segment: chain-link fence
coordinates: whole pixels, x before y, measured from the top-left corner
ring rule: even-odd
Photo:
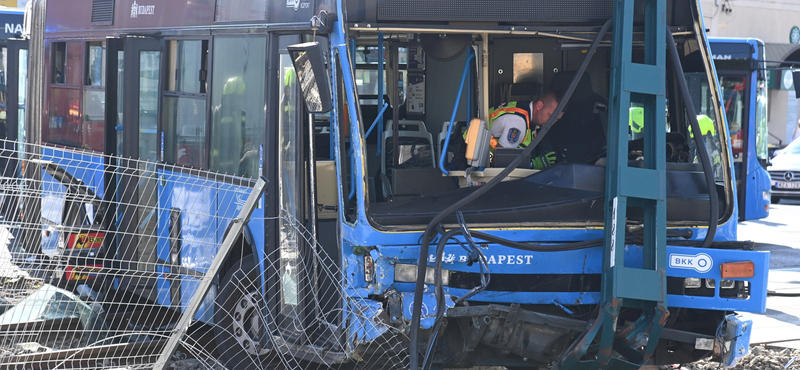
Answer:
[[[315,237],[313,222],[302,220],[278,205],[286,192],[272,192],[268,181],[234,178],[205,171],[150,162],[104,156],[62,148],[27,145],[21,150],[13,142],[3,142],[0,160],[2,170],[0,202],[0,368],[50,369],[63,368],[219,368],[238,369],[381,368],[408,368],[407,336],[386,320],[383,307],[349,292],[338,255],[329,255]]]

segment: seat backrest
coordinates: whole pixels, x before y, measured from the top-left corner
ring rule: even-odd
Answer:
[[[398,141],[400,153],[400,164],[396,167],[409,168],[435,168],[436,166],[432,135],[427,130],[423,121],[417,120],[398,120]],[[389,120],[386,125],[386,129],[383,135],[384,150],[381,151],[381,172],[386,174],[388,168],[392,167],[394,144],[393,120]]]
[[[563,116],[559,120],[546,135],[540,148],[557,152],[559,157],[575,163],[586,163],[602,153],[606,144],[604,123],[607,118],[607,100],[595,92],[592,86],[591,78],[588,73],[584,73],[577,85],[565,108]],[[558,91],[562,94],[567,90],[575,75],[573,71],[564,71],[555,75],[551,83],[551,89]]]
[[[445,155],[445,163],[450,163],[453,159],[455,153],[465,151],[465,148],[458,148],[459,146],[465,146],[463,138],[466,127],[466,121],[457,121],[454,123],[454,127],[448,148],[446,148],[446,153],[444,146],[447,137],[450,121],[445,121],[442,125],[442,130],[438,135],[436,157],[440,158]]]

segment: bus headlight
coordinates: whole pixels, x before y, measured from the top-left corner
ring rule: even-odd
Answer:
[[[395,271],[394,282],[401,282],[412,283],[417,281],[417,272],[418,266],[410,264],[399,264],[395,264]],[[434,284],[434,273],[435,269],[432,267],[427,267],[424,280],[426,284]],[[450,271],[442,268],[442,281],[444,286],[449,286],[449,275]]]
[[[365,254],[364,257],[364,262],[365,272],[364,277],[366,282],[372,282],[374,278],[375,274],[375,268],[374,261],[370,254]]]
[[[735,286],[735,280],[721,280],[720,288],[723,289],[733,289]]]
[[[699,278],[685,278],[684,281],[684,287],[687,288],[693,289],[700,288],[701,286],[701,279]]]

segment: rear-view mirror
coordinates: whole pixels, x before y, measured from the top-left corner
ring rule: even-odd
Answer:
[[[329,78],[326,70],[323,49],[317,41],[288,46],[287,48],[293,63],[302,92],[307,110],[311,113],[326,113],[332,109]]]

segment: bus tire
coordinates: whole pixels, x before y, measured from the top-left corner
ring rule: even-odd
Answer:
[[[778,204],[780,202],[781,198],[777,196],[772,196],[771,199],[771,204]]]
[[[220,289],[215,299],[214,322],[214,333],[220,362],[229,369],[256,369],[271,368],[270,364],[275,357],[267,338],[266,329],[266,301],[261,293],[260,270],[254,257],[250,255],[232,266],[220,281]]]

